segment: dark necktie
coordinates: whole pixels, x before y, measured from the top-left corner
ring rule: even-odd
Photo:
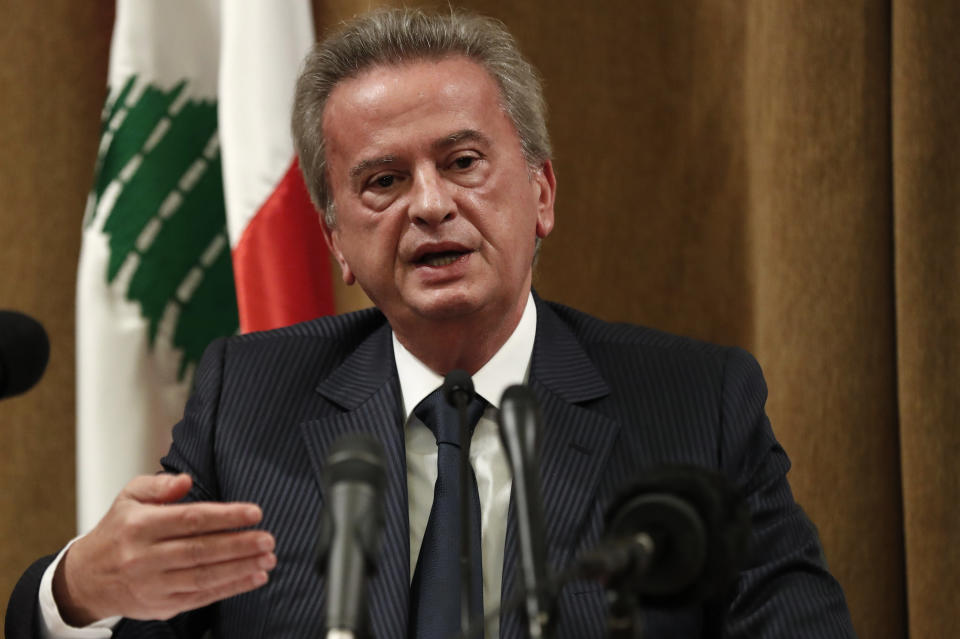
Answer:
[[[434,434],[438,443],[437,478],[433,502],[411,585],[409,639],[448,639],[460,633],[461,586],[459,557],[461,540],[460,529],[460,438],[458,413],[443,397],[442,389],[437,389],[419,404],[413,412]],[[482,588],[479,497],[472,466],[468,474],[471,485],[468,490],[471,528],[471,561],[473,568],[471,611],[471,621],[476,624],[482,617]],[[486,405],[481,397],[475,396],[468,406],[467,415],[471,435]]]

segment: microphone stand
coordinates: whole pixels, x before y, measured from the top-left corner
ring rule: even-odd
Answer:
[[[467,408],[470,397],[466,389],[458,389],[450,395],[458,410],[460,437],[460,484],[459,488],[461,539],[460,553],[461,605],[461,632],[465,637],[471,629],[472,620],[470,607],[473,600],[473,589],[471,547],[472,530],[470,525],[469,492],[470,485],[469,462],[470,435],[468,423]]]
[[[634,589],[628,579],[610,579],[619,572],[631,567],[642,572],[651,560],[654,549],[653,539],[647,533],[639,533],[633,537],[608,542],[582,555],[566,570],[548,577],[541,583],[536,593],[524,589],[482,618],[489,623],[501,617],[502,613],[525,609],[531,596],[551,596],[568,583],[581,580],[597,581],[604,584],[609,600],[607,637],[611,639],[642,639],[643,633],[641,606],[642,597]],[[455,639],[481,639],[481,624],[474,622]],[[527,637],[531,629],[526,625]]]
[[[655,540],[646,532],[640,532],[624,539],[610,543],[584,555],[577,561],[579,576],[604,581],[608,598],[607,638],[612,639],[643,639],[643,616],[641,612],[641,604],[642,598],[629,578],[619,574],[629,566],[634,573],[645,573],[650,566],[655,550]]]
[[[606,532],[600,546],[580,556],[569,568],[540,585],[535,594],[558,591],[564,584],[582,579],[600,581],[608,594],[608,636],[614,639],[639,639],[643,631],[641,603],[654,606],[668,606],[698,603],[724,590],[735,578],[747,553],[750,530],[750,512],[736,487],[720,473],[690,466],[670,466],[651,470],[614,500],[606,515]],[[525,591],[501,605],[501,610],[513,610],[529,599],[530,593]]]
[[[508,388],[502,395],[498,422],[502,444],[509,460],[513,477],[512,497],[516,508],[517,528],[521,553],[524,590],[526,594],[526,636],[530,639],[551,639],[553,632],[554,593],[547,587],[546,550],[546,537],[540,485],[538,448],[540,427],[539,405],[532,391],[526,386],[516,385]]]

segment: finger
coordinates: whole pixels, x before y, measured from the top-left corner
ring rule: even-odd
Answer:
[[[174,611],[168,616],[184,611],[199,608],[230,597],[259,588],[268,582],[269,577],[266,571],[259,571],[253,574],[211,590],[188,593],[177,593],[168,597],[169,605]]]
[[[143,513],[145,531],[150,531],[153,539],[159,540],[193,536],[244,528],[258,524],[262,519],[262,511],[256,504],[239,502],[222,503],[210,502],[198,502],[186,504],[172,504],[153,508]]]
[[[224,588],[234,583],[248,579],[257,574],[271,570],[275,567],[277,559],[271,551],[257,556],[214,564],[169,571],[163,574],[163,589],[166,593],[175,594],[211,592],[218,593]]]
[[[162,541],[152,548],[147,562],[152,565],[171,570],[212,564],[252,557],[273,551],[275,547],[275,541],[272,535],[265,531],[252,530],[237,532],[215,533]]]
[[[143,503],[167,503],[174,502],[184,497],[189,491],[193,481],[190,476],[184,473],[176,475],[169,474],[149,475],[139,476],[130,481],[121,492],[120,497],[127,497]]]

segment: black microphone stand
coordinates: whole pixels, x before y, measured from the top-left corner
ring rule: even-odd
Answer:
[[[513,477],[512,496],[514,502],[521,555],[524,591],[526,595],[526,635],[528,639],[549,639],[553,636],[554,594],[548,585],[545,526],[539,477],[539,457],[538,452],[541,417],[537,399],[529,387],[514,384],[502,394],[498,423],[502,444],[509,460]]]
[[[469,494],[470,483],[469,472],[469,458],[470,434],[467,422],[467,408],[468,400],[467,393],[462,391],[453,394],[457,407],[459,417],[460,437],[460,487],[461,540],[460,557],[461,597],[461,632],[466,632],[471,626],[471,602],[474,598],[473,588],[471,552],[471,540],[472,532],[470,523]]]
[[[630,537],[610,543],[584,555],[578,560],[576,570],[578,577],[602,581],[606,587],[608,601],[607,634],[608,639],[643,639],[643,616],[641,610],[642,599],[634,582],[622,573],[628,570],[633,573],[641,574],[647,571],[655,551],[654,539],[644,531]]]
[[[694,604],[725,590],[736,577],[747,553],[751,524],[749,511],[738,489],[721,473],[691,466],[670,466],[650,470],[614,500],[607,512],[605,537],[597,548],[584,554],[563,572],[543,582],[534,594],[556,592],[567,583],[584,579],[601,581],[608,595],[608,637],[615,639],[640,639],[643,635],[641,604],[657,607]],[[531,594],[526,590],[501,605],[490,617],[522,606]],[[476,637],[479,629],[477,625],[461,636]]]
[[[460,484],[459,488],[461,539],[460,553],[461,607],[461,634],[467,637],[473,622],[470,609],[474,594],[472,572],[470,510],[468,506],[470,498],[469,450],[471,439],[468,422],[467,407],[474,394],[472,380],[467,372],[455,369],[447,375],[444,383],[447,401],[457,409],[459,421],[460,441]]]

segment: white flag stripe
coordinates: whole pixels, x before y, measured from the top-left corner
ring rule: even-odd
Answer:
[[[112,90],[119,90],[129,77],[136,75],[140,81],[170,87],[186,78],[190,78],[189,91],[193,97],[213,99],[217,95],[220,28],[219,22],[220,4],[219,0],[118,0],[110,60],[108,83]],[[234,4],[241,10],[246,3],[235,0],[229,0],[223,4]]]
[[[315,40],[311,8],[307,0],[290,0],[279,3],[272,0],[250,0],[246,2],[222,2],[222,28],[219,123],[229,238],[232,247],[236,246],[249,222],[270,196],[290,166],[294,154],[289,122],[293,101],[293,89],[301,62]]]
[[[151,359],[146,338],[147,320],[142,316],[138,305],[127,301],[117,291],[128,282],[139,261],[137,254],[126,260],[112,287],[105,286],[105,266],[110,253],[106,236],[91,227],[85,231],[78,274],[77,393],[78,427],[77,432],[78,526],[81,533],[89,530],[106,510],[118,492],[134,475],[159,469],[157,453],[169,444],[169,427],[182,411],[182,398],[188,392],[188,383],[161,381],[175,378],[176,364],[173,358]],[[165,428],[138,428],[138,424],[149,424],[154,422],[165,422]]]
[[[104,117],[111,117],[99,148],[102,157],[117,141],[117,135],[126,135],[130,114],[151,89],[167,92],[184,82],[184,86],[166,110],[164,121],[149,125],[148,142],[119,169],[98,200],[91,196],[87,214],[95,217],[84,229],[77,285],[77,467],[78,527],[84,533],[100,519],[120,489],[135,475],[159,469],[159,458],[169,445],[170,427],[180,418],[191,378],[178,376],[184,354],[172,344],[182,312],[177,301],[167,305],[156,319],[157,333],[152,347],[148,338],[150,322],[139,301],[128,300],[129,284],[143,262],[137,252],[150,249],[163,225],[183,204],[183,194],[175,190],[163,199],[153,219],[137,234],[134,252],[112,255],[124,261],[115,278],[107,284],[107,266],[114,248],[102,229],[114,212],[120,195],[144,164],[144,151],[152,150],[177,123],[170,121],[192,100],[213,104],[217,92],[220,37],[218,0],[118,0],[108,77],[111,100],[116,100],[131,78],[135,80],[121,104],[105,104]],[[206,144],[213,152],[201,161],[185,184],[188,189],[216,155],[216,141]],[[196,290],[196,276],[186,275],[189,285],[179,284],[180,292],[191,296]]]

